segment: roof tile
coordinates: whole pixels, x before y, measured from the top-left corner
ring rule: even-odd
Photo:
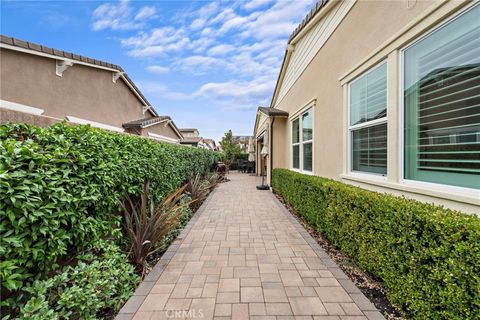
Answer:
[[[1,35],[0,38],[2,43],[8,44],[11,45],[15,44],[13,42],[13,38],[3,35]]]
[[[49,47],[45,46],[42,46],[42,52],[49,54],[53,54],[53,49]]]
[[[37,44],[29,43],[28,44],[29,48],[36,51],[42,51],[41,48],[41,46]]]
[[[16,47],[17,46],[28,49],[28,42],[13,38],[15,39],[13,39],[13,43]]]
[[[59,56],[63,57],[63,51],[57,50],[58,49],[53,49],[53,54]]]

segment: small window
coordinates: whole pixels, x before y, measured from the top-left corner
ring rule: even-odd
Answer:
[[[478,5],[410,47],[404,51],[404,129],[405,135],[404,156],[404,175],[406,179],[480,189],[480,27],[480,7]]]
[[[296,120],[292,122],[292,166],[295,170],[300,168],[300,144],[299,123],[300,119],[296,119]]]
[[[387,64],[384,63],[368,72],[350,84],[349,89],[349,110],[350,114],[349,127],[351,143],[351,170],[353,171],[386,175],[387,171]]]
[[[312,109],[309,109],[292,122],[292,168],[304,171],[311,172],[313,168],[313,126]]]

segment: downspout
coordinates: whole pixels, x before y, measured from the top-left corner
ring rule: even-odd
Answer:
[[[272,117],[272,120],[270,126],[270,179],[271,179],[270,183],[270,187],[271,187],[272,181],[273,175],[272,177],[273,169],[273,126],[275,118],[276,117]]]

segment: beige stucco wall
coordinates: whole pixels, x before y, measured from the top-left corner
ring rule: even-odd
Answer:
[[[277,107],[292,114],[307,104],[313,98],[317,98],[317,103],[314,112],[314,174],[337,179],[342,172],[343,156],[344,147],[342,138],[343,126],[343,109],[342,88],[339,82],[339,78],[351,69],[365,57],[429,6],[433,3],[426,1],[420,1],[411,9],[407,9],[405,1],[358,1],[353,7],[336,30],[325,44]],[[289,148],[284,148],[278,157],[288,159],[284,167],[291,162]],[[285,129],[283,136],[283,141],[290,141]]]
[[[479,206],[472,202],[468,203],[448,200],[412,192],[407,192],[350,181],[342,179],[342,175],[345,171],[345,161],[348,150],[344,132],[346,128],[344,92],[340,79],[358,66],[365,59],[409,24],[416,20],[439,2],[435,1],[363,1],[359,0],[352,8],[335,31],[287,93],[281,100],[276,102],[275,107],[289,112],[290,118],[285,124],[285,130],[274,133],[274,144],[284,141],[284,147],[274,146],[274,167],[289,168],[291,162],[290,145],[290,123],[291,117],[315,98],[317,103],[314,107],[314,147],[313,174],[359,185],[364,188],[409,196],[424,201],[433,202],[469,212],[480,212]],[[407,4],[416,4],[412,7],[408,8]],[[389,165],[394,164],[398,169],[398,161]]]
[[[121,78],[113,84],[111,71],[80,65],[74,65],[66,70],[62,77],[56,76],[56,62],[52,59],[14,51],[2,48],[0,52],[0,71],[1,78],[0,99],[46,110],[43,115],[64,119],[67,115],[119,127],[125,122],[145,117],[142,111],[142,104]]]

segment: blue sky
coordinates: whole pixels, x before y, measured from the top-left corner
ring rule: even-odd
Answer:
[[[197,1],[1,1],[1,33],[10,36],[121,65],[161,115],[171,115],[178,127],[197,127],[202,136],[219,140],[228,129],[239,135],[252,134],[256,107],[269,104],[281,64],[288,37],[314,4],[316,0]]]

